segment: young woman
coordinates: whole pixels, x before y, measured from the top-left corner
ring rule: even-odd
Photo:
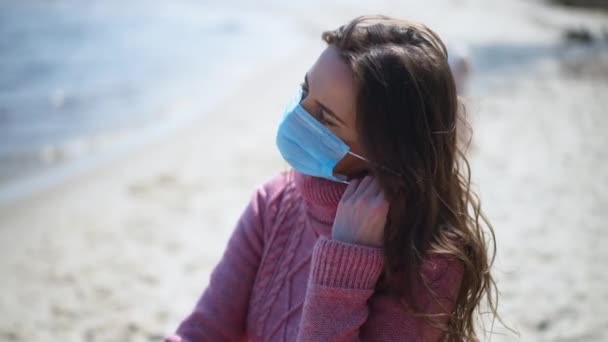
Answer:
[[[494,313],[496,287],[490,272],[493,257],[489,257],[482,222],[492,231],[481,211],[478,199],[469,187],[468,163],[457,142],[458,101],[445,47],[437,35],[421,24],[378,16],[357,18],[336,30],[322,33],[327,47],[304,77],[304,82],[284,114],[278,128],[276,141],[280,153],[294,169],[278,175],[258,189],[239,221],[221,260],[212,273],[209,284],[193,311],[165,341],[456,341],[476,339],[475,315],[482,297],[486,296]]]

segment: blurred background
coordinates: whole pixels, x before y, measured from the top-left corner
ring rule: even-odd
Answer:
[[[496,322],[486,341],[608,341],[608,233],[604,227],[608,209],[608,0],[543,0],[314,1],[288,2],[276,0],[160,1],[0,0],[0,321],[0,341],[161,341],[193,307],[255,187],[286,167],[273,143],[280,114],[307,70],[323,49],[321,31],[335,28],[360,14],[384,14],[421,21],[437,31],[464,72],[462,89],[474,134],[469,156],[474,186],[497,235],[497,255],[494,270],[500,292],[499,311],[506,323],[520,333],[519,337]]]

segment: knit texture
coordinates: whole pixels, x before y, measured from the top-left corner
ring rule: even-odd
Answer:
[[[441,331],[428,323],[422,318],[415,317],[397,297],[373,292],[384,266],[383,249],[331,240],[331,230],[337,207],[347,185],[323,179],[304,175],[293,170],[279,174],[258,188],[239,220],[220,261],[213,271],[208,284],[193,310],[179,326],[175,334],[166,338],[164,342],[233,341],[436,341],[442,338]],[[414,284],[416,297],[423,305],[425,313],[450,313],[462,280],[462,263],[434,256],[423,260],[420,270],[439,300],[431,300],[425,286]]]

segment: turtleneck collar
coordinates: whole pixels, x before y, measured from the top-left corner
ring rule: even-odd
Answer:
[[[334,220],[339,202],[348,185],[343,183],[333,181],[323,178],[316,177],[303,174],[295,170],[291,170],[296,188],[306,203],[309,214],[315,219],[324,223],[330,224],[330,228]]]

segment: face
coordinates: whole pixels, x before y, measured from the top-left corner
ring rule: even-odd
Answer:
[[[310,70],[306,74],[303,85],[303,97],[301,104],[304,109],[322,123],[350,147],[350,151],[361,156],[366,156],[360,143],[356,128],[356,102],[357,90],[350,67],[341,59],[338,48],[330,45],[324,50]],[[348,154],[334,167],[334,173],[352,177],[367,171],[367,162]]]

